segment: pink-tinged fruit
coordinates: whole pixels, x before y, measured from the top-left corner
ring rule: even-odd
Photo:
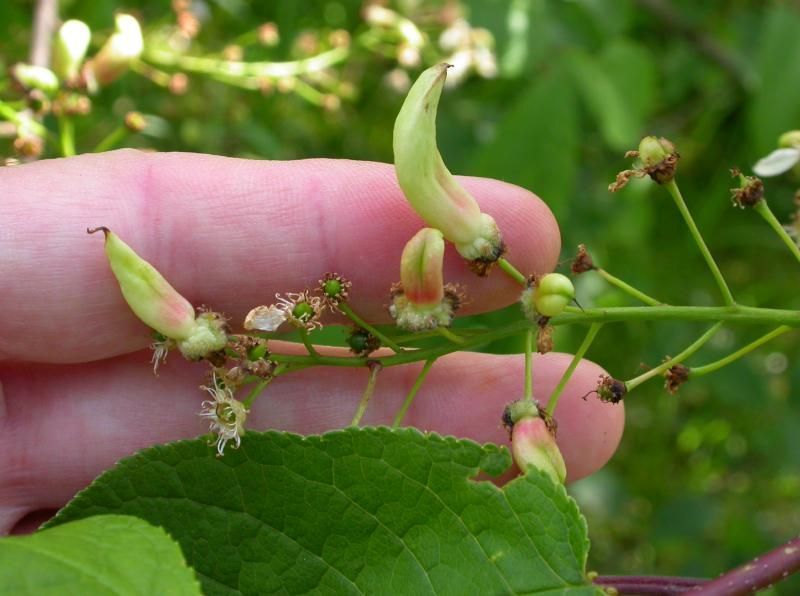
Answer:
[[[87,230],[91,233],[101,230],[105,233],[105,252],[112,270],[119,284],[122,294],[130,308],[139,319],[162,336],[175,341],[181,352],[189,359],[200,359],[225,347],[227,340],[224,320],[215,313],[206,312],[196,316],[194,307],[171,286],[163,276],[149,263],[143,259],[115,234],[105,227]]]
[[[514,423],[512,434],[512,452],[515,463],[524,472],[533,469],[537,469],[547,474],[556,484],[563,484],[566,477],[566,466],[562,455],[556,443],[555,438],[547,427],[544,419],[540,417],[525,417]]]
[[[443,266],[444,251],[445,247],[442,233],[438,230],[431,228],[423,228],[407,243],[401,257],[401,281],[406,298],[416,305],[422,307],[439,305],[444,297]]]
[[[443,278],[444,240],[441,231],[430,228],[422,228],[406,245],[401,257],[401,284],[392,288],[392,302],[389,307],[390,314],[400,328],[412,331],[419,331],[449,326],[462,300],[458,292],[452,285],[444,285]]]

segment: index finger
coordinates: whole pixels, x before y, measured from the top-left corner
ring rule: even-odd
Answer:
[[[250,307],[273,302],[275,293],[312,288],[325,272],[338,272],[352,281],[351,305],[371,321],[385,321],[389,285],[399,279],[399,259],[405,242],[424,224],[403,199],[391,164],[319,159],[288,162],[270,162],[178,153],[152,154],[129,150],[48,161],[1,169],[3,225],[0,241],[0,359],[40,362],[87,362],[140,349],[150,341],[149,332],[124,303],[97,238],[86,236],[85,228],[103,225],[115,231],[144,258],[152,263],[190,302],[226,313],[236,329]],[[560,249],[560,236],[553,215],[537,197],[524,189],[493,180],[469,178],[461,180],[498,224],[509,247],[509,258],[524,272],[545,272],[554,268]],[[454,251],[447,249],[445,280],[463,284],[470,302],[464,312],[477,312],[505,306],[517,299],[520,287],[499,273],[478,279]]]

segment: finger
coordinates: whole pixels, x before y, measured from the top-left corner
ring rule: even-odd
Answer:
[[[0,422],[0,479],[0,531],[6,531],[30,511],[60,507],[103,470],[113,465],[118,459],[146,446],[199,435],[207,430],[197,413],[206,395],[197,389],[203,367],[179,361],[169,363],[157,379],[149,373],[146,353],[140,352],[100,363],[80,365],[30,365],[0,368],[6,403],[6,416]],[[443,358],[435,364],[403,423],[444,434],[507,445],[508,437],[500,422],[504,405],[522,396],[523,360],[519,357],[464,353]],[[255,403],[246,425],[251,430],[272,428],[304,433],[318,433],[348,425],[367,380],[367,370],[331,368],[301,371],[278,377]],[[596,470],[608,460],[620,441],[624,419],[624,408],[581,398],[595,386],[602,369],[584,360],[568,384],[557,409],[558,441],[566,462],[569,480],[575,480]],[[419,366],[385,368],[379,373],[376,390],[363,422],[369,424],[390,424],[419,370]],[[570,361],[567,355],[555,354],[534,358],[535,394],[545,399]]]
[[[297,291],[314,285],[325,272],[336,271],[353,280],[352,305],[371,320],[385,320],[389,285],[399,279],[399,259],[404,244],[423,224],[404,200],[391,165],[340,160],[281,162],[252,161],[191,154],[149,154],[133,151],[120,151],[0,169],[4,234],[0,234],[0,359],[42,362],[83,362],[129,352],[148,344],[148,332],[125,305],[103,254],[101,237],[86,237],[85,228],[104,225],[113,229],[195,305],[205,304],[230,316],[237,327],[250,307],[272,302],[276,292]],[[526,190],[490,179],[463,179],[486,211],[495,217],[509,247],[509,257],[525,272],[543,272],[553,269],[561,246],[556,223],[546,205]],[[515,301],[520,288],[498,272],[482,279],[471,274],[452,249],[446,257],[446,280],[465,284],[472,311],[490,310]]]

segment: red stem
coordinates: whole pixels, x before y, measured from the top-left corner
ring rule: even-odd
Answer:
[[[684,594],[708,581],[704,579],[660,576],[599,576],[593,582],[598,585],[615,588],[620,596],[629,595],[647,595],[670,596]]]
[[[647,595],[670,596],[691,594],[691,596],[741,596],[748,595],[785,579],[800,570],[800,536],[712,580],[692,578],[657,576],[599,576],[593,581],[596,585],[615,588],[620,596],[629,595]]]
[[[764,554],[745,564],[736,568],[705,584],[699,589],[693,592],[691,596],[734,596],[751,594],[786,578],[796,572],[800,571],[800,536]]]

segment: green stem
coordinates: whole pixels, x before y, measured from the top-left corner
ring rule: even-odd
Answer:
[[[524,394],[523,399],[533,403],[532,361],[533,347],[533,338],[534,330],[531,326],[525,333],[525,365],[524,388]]]
[[[422,369],[408,393],[400,409],[396,415],[393,424],[393,428],[399,427],[403,420],[407,412],[414,400],[427,375],[435,361],[435,359],[425,360],[425,363]]]
[[[465,339],[459,336],[446,327],[441,327],[441,326],[436,329],[439,334],[447,339],[451,342],[459,345],[464,343]]]
[[[791,330],[789,326],[780,326],[736,351],[721,359],[705,365],[691,368],[690,373],[692,377],[700,376],[714,372],[740,358],[773,339]]]
[[[398,353],[404,350],[393,341],[357,315],[347,303],[341,302],[337,305],[341,312],[345,315],[358,326],[365,330],[381,341],[383,345],[388,347]]]
[[[7,102],[0,100],[0,116],[18,126],[28,126],[32,132],[41,137],[49,136],[49,132],[46,127],[36,120],[31,117],[25,117],[11,105]]]
[[[791,237],[781,223],[777,219],[768,206],[766,200],[762,199],[755,204],[754,210],[759,213],[762,217],[772,228],[800,263],[800,248]]]
[[[660,365],[630,380],[625,383],[627,390],[630,391],[644,382],[654,377],[662,374],[674,365],[682,362],[693,355],[696,352],[722,327],[723,322],[717,322],[708,330],[683,351],[676,356],[667,360]]]
[[[95,153],[99,153],[111,150],[125,138],[129,131],[123,124],[113,130],[96,145],[92,152]]]
[[[702,254],[723,296],[724,302],[730,306],[734,305],[735,301],[731,292],[705,242],[690,213],[686,204],[674,179],[664,185],[674,201],[685,221],[690,232]]]
[[[298,330],[300,337],[310,356],[316,359],[320,359],[320,355],[314,347],[310,340],[308,332],[306,329],[301,327]]]
[[[572,324],[578,322],[584,322],[659,321],[677,320],[684,321],[726,321],[735,323],[800,326],[800,311],[751,307],[739,305],[712,307],[678,306],[662,305],[658,306],[623,307],[579,309],[575,307],[567,307],[563,313],[549,321],[554,325]]]
[[[74,123],[71,117],[66,116],[62,116],[58,119],[59,129],[59,138],[62,156],[69,157],[76,155],[75,143]]]
[[[234,77],[262,77],[278,79],[288,77],[293,77],[318,72],[342,62],[349,56],[349,50],[345,48],[335,48],[313,56],[293,61],[279,62],[266,61],[256,62],[233,61],[209,57],[199,57],[183,55],[160,49],[150,49],[146,54],[145,58],[150,61],[165,66],[176,67],[184,71],[210,75],[219,74]]]
[[[593,323],[590,327],[582,343],[574,355],[569,365],[551,394],[546,407],[546,414],[552,416],[562,393],[572,375],[585,354],[595,339],[599,331],[603,325],[602,323]]]
[[[350,426],[358,426],[365,413],[370,400],[374,392],[377,376],[382,367],[379,363],[373,361],[370,365],[370,372],[368,382],[361,399],[357,410],[351,422]]]
[[[507,260],[502,257],[498,259],[497,263],[501,270],[518,283],[524,287],[527,287],[527,278]]]
[[[618,278],[614,276],[604,269],[600,268],[596,268],[595,271],[609,283],[633,297],[644,303],[652,306],[656,306],[664,304],[637,289]]]
[[[665,306],[622,307],[582,310],[571,307],[564,313],[550,320],[553,325],[584,323],[635,321],[666,321],[711,322],[722,321],[743,324],[785,325],[793,328],[800,327],[800,311],[795,311],[742,306],[716,307]],[[523,319],[464,338],[462,345],[444,344],[429,348],[406,350],[379,358],[320,355],[317,359],[306,355],[271,354],[270,359],[276,362],[291,364],[293,369],[317,365],[362,368],[375,360],[385,367],[395,366],[437,358],[461,350],[474,350],[488,343],[524,333],[531,324]]]
[[[276,377],[283,373],[286,368],[286,364],[280,364],[275,369],[270,377],[260,380],[258,383],[248,394],[242,401],[243,405],[249,410],[255,400],[261,393],[271,382]]]

